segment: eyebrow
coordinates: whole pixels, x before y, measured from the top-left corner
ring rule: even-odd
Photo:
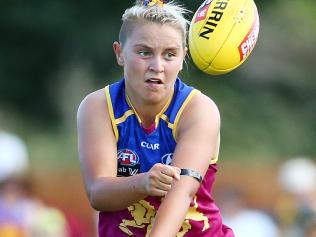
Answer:
[[[136,48],[134,47],[141,47],[150,49],[154,49],[153,48],[145,44],[136,44],[132,47]],[[170,46],[166,48],[164,49],[166,50],[177,50],[181,48],[180,46]]]

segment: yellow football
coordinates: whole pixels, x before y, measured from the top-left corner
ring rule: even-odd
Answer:
[[[190,55],[194,63],[199,69],[208,74],[217,75],[227,73],[241,65],[248,57],[252,51],[258,39],[259,27],[259,18],[257,8],[253,0],[205,0],[195,13],[190,24],[188,40]]]

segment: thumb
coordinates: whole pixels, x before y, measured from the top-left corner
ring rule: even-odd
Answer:
[[[179,181],[180,180],[180,176],[181,170],[180,168],[173,166],[171,167],[174,169],[175,173],[174,174],[174,178]]]

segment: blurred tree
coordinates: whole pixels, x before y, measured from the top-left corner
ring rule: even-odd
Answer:
[[[23,115],[49,122],[58,121],[58,109],[51,93],[57,79],[55,74],[66,65],[73,61],[86,62],[91,62],[96,73],[104,73],[113,68],[114,58],[109,57],[112,51],[111,44],[117,34],[117,29],[120,23],[111,19],[118,19],[123,8],[119,2],[111,5],[111,10],[109,10],[109,2],[105,1],[92,2],[84,1],[31,1],[25,2],[21,1],[1,2],[0,31],[1,36],[0,43],[0,99],[2,106],[16,107]]]

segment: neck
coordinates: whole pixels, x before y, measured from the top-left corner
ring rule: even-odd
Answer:
[[[129,96],[131,95],[127,94],[128,100],[132,107],[136,112],[141,122],[144,127],[149,127],[154,123],[157,116],[158,115],[166,109],[165,107],[169,103],[171,95],[163,100],[156,103],[149,103],[141,99],[137,99],[137,97]]]

